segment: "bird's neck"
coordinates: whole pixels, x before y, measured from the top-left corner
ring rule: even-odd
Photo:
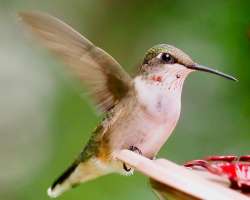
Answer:
[[[166,74],[160,74],[154,73],[156,74],[143,75],[137,76],[134,81],[135,88],[138,100],[138,103],[146,108],[147,112],[151,114],[155,118],[159,118],[164,121],[174,120],[178,120],[180,112],[181,106],[181,95],[183,83],[186,77],[187,76],[178,76],[175,74],[168,73]]]

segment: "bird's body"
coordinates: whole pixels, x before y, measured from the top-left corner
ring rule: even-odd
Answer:
[[[190,57],[180,50],[170,45],[163,44],[155,46],[148,50],[141,66],[140,71],[133,80],[113,58],[101,49],[95,46],[89,41],[69,26],[61,21],[51,16],[42,13],[32,12],[30,13],[20,13],[21,18],[52,52],[61,57],[70,68],[89,89],[91,92],[91,96],[99,109],[103,111],[105,117],[101,123],[93,132],[89,141],[80,154],[70,167],[56,180],[48,190],[48,194],[52,197],[56,197],[63,192],[80,183],[109,173],[116,172],[123,174],[130,174],[133,170],[129,168],[123,163],[116,160],[113,155],[117,151],[124,149],[136,150],[144,156],[153,159],[171,134],[175,127],[179,118],[181,109],[181,96],[183,83],[189,73],[195,70],[200,70],[222,75],[223,76],[232,79],[232,77],[211,69],[200,66],[193,62]]]

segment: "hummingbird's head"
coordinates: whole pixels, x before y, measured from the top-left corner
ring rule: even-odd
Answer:
[[[231,80],[237,81],[237,79],[232,76],[228,75],[217,70],[212,69],[198,64],[193,61],[188,55],[179,49],[173,46],[165,44],[160,44],[155,46],[154,46],[147,51],[143,61],[143,63],[141,67],[141,72],[144,73],[148,74],[155,73],[166,73],[170,74],[179,78],[182,77],[186,77],[190,72],[195,71],[201,71],[210,73],[218,75]]]

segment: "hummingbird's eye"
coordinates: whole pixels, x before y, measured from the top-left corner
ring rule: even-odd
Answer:
[[[163,61],[165,62],[163,63],[172,64],[176,63],[176,59],[171,55],[168,53],[162,53],[161,58],[162,62]]]

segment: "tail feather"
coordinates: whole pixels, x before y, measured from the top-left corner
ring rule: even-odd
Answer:
[[[75,186],[83,182],[93,179],[97,177],[105,174],[104,172],[99,169],[97,169],[96,165],[92,159],[89,160],[83,163],[74,163],[58,178],[57,178],[47,192],[48,194],[51,198],[55,198],[62,194],[62,193]]]
[[[79,164],[73,163],[65,172],[54,181],[51,187],[51,191],[52,190],[56,187],[56,185],[63,183],[74,171],[78,165]]]

